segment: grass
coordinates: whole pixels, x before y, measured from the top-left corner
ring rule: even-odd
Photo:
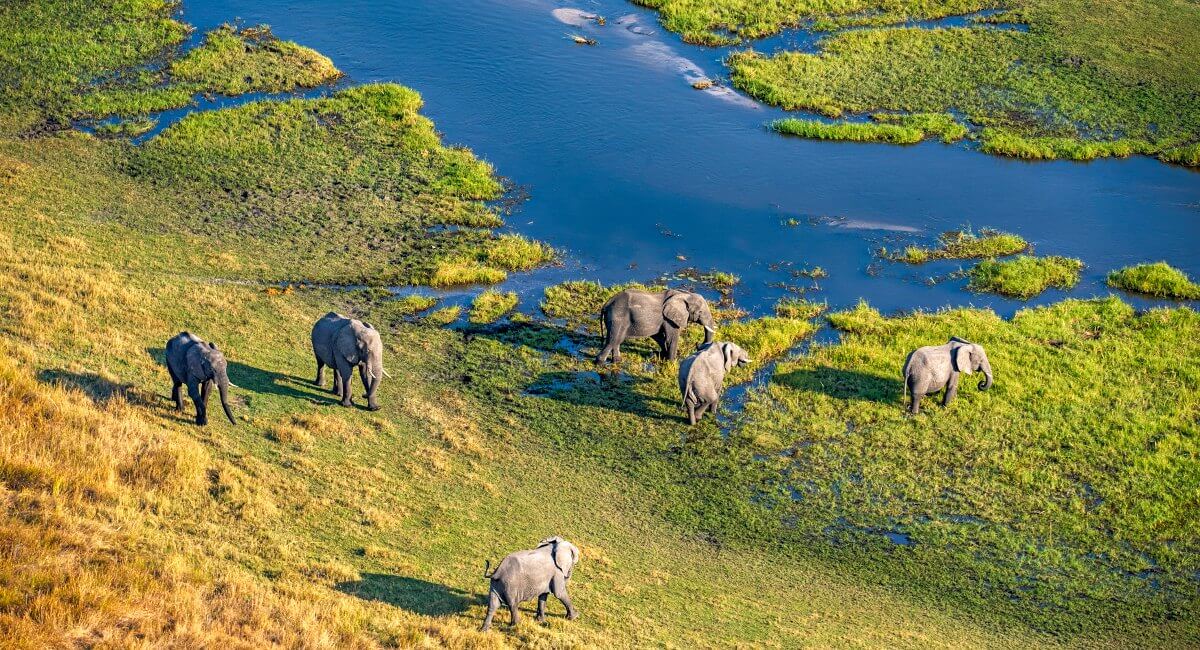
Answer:
[[[825,312],[829,308],[826,302],[819,303],[801,298],[783,298],[775,306],[775,314],[781,317],[796,319],[813,319]]]
[[[898,254],[889,255],[885,249],[883,256],[911,264],[922,264],[930,261],[948,259],[977,259],[1003,257],[1027,251],[1030,245],[1018,235],[984,228],[978,235],[968,230],[951,231],[940,234],[937,247],[909,246]]]
[[[145,118],[133,118],[126,120],[102,124],[96,127],[95,132],[98,137],[113,137],[134,138],[145,134],[154,129],[157,124],[157,120]]]
[[[518,298],[515,292],[500,292],[493,290],[486,290],[475,297],[468,317],[470,322],[476,324],[487,324],[495,322],[516,307]]]
[[[1080,260],[1058,256],[1040,257],[1022,255],[1011,259],[999,261],[990,259],[982,261],[968,272],[969,281],[968,288],[974,291],[989,292],[1025,299],[1034,297],[1049,288],[1070,289],[1078,283],[1083,264]]]
[[[1200,285],[1193,281],[1183,272],[1170,266],[1165,261],[1131,266],[1110,272],[1107,278],[1107,284],[1112,287],[1127,291],[1164,298],[1192,300],[1200,299]]]
[[[783,134],[813,139],[861,142],[878,142],[896,144],[914,144],[931,137],[938,137],[948,143],[961,139],[967,135],[967,129],[956,121],[952,115],[933,113],[901,114],[878,113],[872,116],[873,122],[842,122],[832,123],[794,118],[785,118],[774,121],[768,127]]]
[[[927,583],[967,600],[984,599],[996,610],[1031,610],[1045,624],[1076,630],[1081,618],[1104,611],[1113,616],[1189,617],[1196,603],[1197,536],[1189,523],[1200,478],[1191,460],[1197,452],[1194,420],[1200,316],[1188,309],[1154,309],[1140,314],[1116,298],[1070,302],[1021,311],[1009,322],[987,310],[961,309],[888,318],[865,305],[829,317],[841,331],[840,344],[814,348],[813,354],[779,363],[767,387],[752,398],[737,436],[749,440],[772,475],[759,492],[793,540],[837,540],[830,556],[856,556],[876,566],[883,581]],[[986,347],[997,378],[991,392],[978,392],[973,376],[962,384],[957,400],[947,409],[931,402],[916,419],[903,415],[899,369],[908,351],[952,337],[964,337]],[[1188,645],[1191,634],[1178,630],[1169,645]],[[905,535],[909,545],[894,544],[884,533]]]
[[[334,80],[342,75],[330,59],[309,48],[276,38],[267,25],[239,29],[230,25],[224,25],[206,34],[204,43],[170,65],[170,75],[178,81],[195,83],[206,91],[234,95],[257,91],[274,93],[319,86]]]
[[[924,139],[925,135],[921,130],[895,124],[853,123],[845,122],[832,124],[815,120],[806,120],[794,118],[784,118],[770,123],[770,129],[784,134],[813,139],[865,142],[879,142],[897,144],[914,144]]]
[[[1088,160],[1099,157],[1147,154],[1182,164],[1194,164],[1195,141],[1200,137],[1200,105],[1193,99],[1200,90],[1200,9],[1185,0],[1120,0],[1097,14],[1079,0],[1017,0],[1003,18],[1028,24],[1028,32],[978,27],[929,29],[897,25],[904,17],[969,12],[980,7],[956,5],[890,5],[878,14],[867,14],[880,28],[839,32],[823,40],[819,53],[781,52],[769,56],[750,50],[733,53],[729,60],[732,84],[759,100],[790,110],[810,110],[832,117],[881,111],[939,114],[956,111],[981,130],[983,152],[1027,158]],[[742,0],[664,1],[649,3],[663,11],[663,25],[685,34],[726,25],[753,25],[738,35],[755,37],[807,19],[815,20],[817,29],[834,27],[847,9],[856,9],[856,3],[819,5],[802,2],[774,3]],[[892,135],[888,141],[912,142],[913,133]],[[857,127],[853,135],[862,137],[879,131]]]

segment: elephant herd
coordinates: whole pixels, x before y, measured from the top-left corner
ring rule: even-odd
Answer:
[[[715,321],[705,298],[698,293],[676,290],[651,292],[629,289],[619,293],[604,304],[600,314],[605,343],[594,361],[621,361],[620,345],[629,338],[650,338],[658,344],[663,359],[677,359],[681,332],[691,323],[698,323],[705,329],[705,340],[694,353],[680,362],[678,376],[682,404],[690,426],[719,406],[726,372],[752,362],[747,352],[733,342],[715,342]],[[567,592],[567,583],[580,556],[577,547],[558,536],[543,540],[536,548],[511,553],[489,574],[490,562],[485,566],[484,577],[490,579],[487,613],[481,629],[487,631],[500,604],[509,608],[513,626],[519,621],[519,604],[537,597],[537,620],[544,621],[546,601],[551,593],[565,605],[569,620],[579,616]],[[317,368],[314,384],[321,386],[326,365],[334,370],[332,391],[340,397],[341,406],[353,406],[350,384],[357,368],[370,411],[380,409],[375,395],[384,374],[381,335],[369,324],[331,311],[319,319],[312,328],[311,342]],[[922,347],[910,353],[903,367],[904,393],[911,394],[910,413],[918,414],[921,397],[944,390],[943,407],[955,399],[960,373],[982,372],[985,377],[977,386],[984,391],[992,386],[992,370],[983,347],[955,337],[944,345]],[[213,383],[217,387],[223,409],[230,422],[236,424],[228,403],[229,380],[226,359],[216,345],[185,331],[168,340],[165,354],[176,410],[184,411],[180,388],[185,385],[196,409],[195,423],[207,425],[207,400]]]
[[[376,394],[380,381],[386,373],[382,362],[383,347],[379,333],[369,324],[330,311],[315,323],[311,335],[311,343],[317,366],[315,385],[322,386],[325,365],[334,370],[333,393],[338,394],[342,406],[353,406],[350,385],[356,367],[364,387],[369,410],[379,410]],[[196,411],[195,423],[202,426],[207,424],[207,403],[211,387],[216,384],[224,412],[231,423],[237,425],[228,404],[228,388],[233,385],[229,380],[226,359],[215,343],[207,342],[185,330],[168,340],[165,351],[165,360],[172,382],[172,397],[177,411],[184,411],[181,389],[185,384]]]

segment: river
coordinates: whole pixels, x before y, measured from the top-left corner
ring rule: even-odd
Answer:
[[[760,105],[727,88],[695,91],[691,79],[725,75],[721,60],[731,49],[692,47],[659,26],[654,13],[621,0],[590,0],[575,4],[538,0],[459,0],[455,2],[387,2],[303,0],[185,0],[182,18],[204,32],[235,18],[246,24],[268,23],[279,37],[294,40],[330,56],[352,84],[392,80],[418,90],[426,100],[425,111],[450,143],[468,146],[530,195],[508,219],[510,229],[553,245],[565,254],[565,266],[515,276],[508,284],[523,293],[523,308],[533,308],[544,285],[573,277],[610,282],[651,279],[689,266],[733,272],[743,279],[734,296],[742,306],[761,314],[796,285],[810,289],[807,297],[845,307],[863,298],[884,311],[966,305],[988,306],[1005,316],[1027,304],[1108,294],[1103,278],[1109,270],[1133,263],[1163,259],[1200,278],[1200,174],[1143,157],[1086,163],[1017,161],[984,155],[963,144],[925,143],[913,146],[805,141],[768,132],[764,124],[786,113]],[[953,261],[916,267],[877,261],[874,252],[880,245],[895,246],[962,226],[999,228],[1020,234],[1033,243],[1037,253],[1075,256],[1087,263],[1082,282],[1070,292],[1050,290],[1029,303],[965,291],[963,278],[928,282],[966,265]],[[812,44],[811,35],[794,31],[758,45],[768,50],[787,42]],[[791,271],[819,265],[830,274],[818,282],[793,278]],[[575,45],[567,36],[576,32],[596,39],[596,46]],[[580,11],[606,17],[605,27],[580,18]],[[1126,297],[1141,307],[1153,302]]]

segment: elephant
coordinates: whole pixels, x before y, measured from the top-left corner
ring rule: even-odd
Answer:
[[[317,365],[315,385],[322,386],[324,366],[329,366],[335,370],[332,392],[340,396],[342,406],[348,407],[353,405],[350,386],[354,368],[358,368],[368,402],[368,409],[374,411],[380,408],[376,399],[376,393],[380,382],[385,373],[382,360],[382,343],[379,333],[369,324],[330,311],[315,323],[311,336],[312,346]]]
[[[942,403],[943,407],[948,406],[957,394],[960,373],[970,374],[976,371],[983,371],[985,378],[978,383],[979,390],[989,390],[993,383],[992,368],[983,347],[953,336],[945,345],[922,347],[910,353],[903,367],[904,393],[911,393],[911,403],[909,409],[912,414],[919,414],[921,397],[945,389]]]
[[[514,552],[504,558],[493,573],[489,574],[490,560],[485,566],[484,578],[490,578],[490,586],[487,612],[481,630],[487,631],[501,602],[511,611],[511,625],[515,627],[519,622],[519,604],[533,598],[538,597],[537,622],[545,622],[546,599],[552,594],[562,602],[567,611],[567,618],[571,620],[578,618],[578,613],[572,603],[567,591],[567,584],[579,559],[579,551],[575,546],[561,537],[555,536],[541,541],[535,549]]]
[[[621,362],[620,345],[628,338],[652,337],[658,344],[663,358],[670,360],[677,358],[680,331],[691,323],[700,323],[705,329],[704,345],[711,344],[716,331],[713,316],[706,300],[700,294],[678,290],[669,290],[662,292],[649,292],[627,288],[611,298],[603,307],[600,315],[602,327],[606,333],[604,346],[596,358],[596,363],[603,363],[611,354],[612,361]]]
[[[228,377],[226,360],[215,344],[204,341],[190,332],[184,331],[169,339],[166,344],[165,361],[173,383],[171,396],[179,413],[184,410],[180,387],[186,384],[189,395],[196,409],[195,421],[197,425],[207,425],[207,406],[209,393],[213,382],[217,385],[223,409],[231,424],[237,425],[228,403],[228,389],[231,383]]]
[[[728,342],[723,342],[702,346],[697,352],[683,360],[680,364],[678,377],[683,406],[687,414],[689,424],[694,426],[708,409],[715,414],[723,391],[723,384],[726,373],[734,367],[747,365],[752,362],[746,351],[736,344]]]

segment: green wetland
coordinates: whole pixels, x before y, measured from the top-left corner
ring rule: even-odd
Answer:
[[[694,90],[699,78],[720,78],[727,50],[684,43],[769,35],[811,16],[813,29],[862,27],[834,39],[910,38],[875,29],[902,22],[926,39],[928,18],[960,30],[978,5],[849,2],[815,9],[809,2],[648,1],[655,11],[612,0],[577,8],[549,3],[198,2],[27,0],[0,7],[0,532],[0,637],[19,647],[164,645],[210,647],[1190,647],[1200,643],[1200,319],[1195,311],[1200,187],[1195,172],[1142,155],[1120,160],[1033,162],[983,155],[962,110],[923,87],[920,106],[852,105],[831,85],[824,111],[859,111],[871,121],[846,128],[801,115],[788,139],[765,127],[797,116],[758,104],[723,83]],[[676,362],[658,361],[648,340],[627,341],[620,367],[596,368],[599,307],[621,287],[697,286],[713,304],[719,340],[739,343],[755,363],[732,371],[722,413],[688,429],[679,405]],[[549,621],[477,632],[484,610],[483,563],[558,533],[583,551],[571,588],[581,619],[569,622],[552,599]],[[1122,3],[1096,21],[1089,41],[1074,25],[1045,26],[1058,4],[979,14],[997,24],[977,44],[1052,38],[1091,75],[1097,51],[1135,80],[1159,55],[1138,48],[1154,35],[1186,54],[1143,5]],[[386,369],[378,412],[342,408],[312,381],[309,327],[331,308],[369,320],[384,336]],[[229,359],[236,427],[222,420],[200,429],[170,408],[162,342],[184,328],[218,343]],[[907,352],[957,335],[986,346],[997,377],[987,392],[969,375],[948,408],[929,395],[918,417],[906,415],[900,369]],[[1068,83],[1060,107],[1107,114],[1092,126],[1155,121],[1154,147],[1191,129],[1190,114],[1146,87],[1138,107],[1074,96]],[[998,143],[1078,159],[1079,133],[1046,132],[1007,112],[1023,126]],[[1124,15],[1127,51],[1094,37]],[[862,93],[886,90],[849,67]],[[597,40],[584,48],[563,37],[564,29]],[[681,348],[693,350],[702,332],[690,327]]]

